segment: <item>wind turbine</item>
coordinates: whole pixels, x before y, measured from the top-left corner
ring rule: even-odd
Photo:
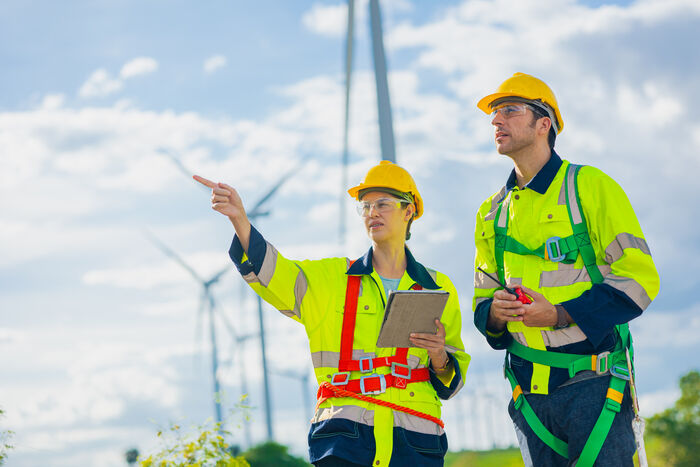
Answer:
[[[286,377],[300,381],[301,385],[301,394],[302,402],[304,409],[305,417],[310,418],[312,415],[310,406],[309,401],[309,380],[310,380],[308,372],[299,372],[291,370],[284,370],[276,369],[272,372],[278,375]]]
[[[220,396],[220,384],[218,376],[218,356],[216,332],[214,318],[216,306],[216,302],[210,288],[218,282],[222,275],[230,269],[229,265],[225,267],[206,280],[202,278],[199,274],[176,253],[149,231],[145,229],[145,232],[150,239],[164,254],[172,259],[190,274],[194,280],[198,282],[201,286],[201,292],[198,313],[198,320],[205,308],[208,310],[211,348],[212,382],[213,387],[215,419],[219,427],[219,431],[222,431],[221,423],[222,419]]]
[[[369,11],[372,51],[377,97],[379,131],[380,129],[381,160],[396,162],[394,132],[388,85],[386,57],[384,50],[380,8],[378,0],[369,0]],[[343,144],[340,208],[340,223],[339,232],[341,245],[345,243],[345,191],[347,187],[347,175],[349,159],[348,137],[349,133],[350,97],[353,56],[354,28],[354,0],[348,0],[348,16],[345,52],[345,98]]]

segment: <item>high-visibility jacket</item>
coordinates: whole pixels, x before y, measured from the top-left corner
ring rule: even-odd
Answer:
[[[529,327],[520,322],[508,322],[506,331],[494,334],[485,328],[493,293],[501,286],[477,270],[474,279],[475,292],[473,304],[476,325],[493,348],[505,349],[512,339],[534,349],[575,354],[597,354],[615,347],[615,325],[625,323],[642,313],[659,292],[659,278],[640,226],[628,198],[616,182],[595,167],[583,166],[578,173],[578,200],[587,221],[591,242],[596,254],[596,263],[604,278],[602,283],[593,285],[580,255],[574,263],[557,262],[534,255],[525,255],[504,251],[504,278],[511,283],[524,285],[542,294],[553,304],[562,304],[576,323],[558,331],[551,327]],[[503,210],[501,222],[507,222],[507,234],[529,249],[536,250],[553,238],[567,238],[573,232],[567,208],[564,178],[569,161],[562,161],[554,151],[550,159],[530,183],[521,189],[517,187],[513,171],[505,187],[484,202],[477,213],[475,236],[476,250],[475,264],[488,272],[497,271],[494,243],[496,215],[500,205],[507,206],[507,211]],[[570,378],[567,370],[529,362],[511,354],[511,367],[523,391],[545,395]]]
[[[364,359],[364,368],[373,358],[396,356],[397,348],[376,348],[377,338],[383,321],[386,298],[381,279],[372,266],[372,249],[363,257],[353,263],[347,258],[296,261],[285,258],[252,227],[247,256],[235,236],[229,254],[247,283],[265,300],[284,314],[303,324],[308,338],[315,375],[319,384],[332,382],[339,370],[341,339],[348,275],[361,276],[352,353],[352,359]],[[448,445],[443,428],[434,422],[410,414],[356,399],[343,397],[326,399],[317,407],[308,436],[311,463],[328,456],[337,456],[358,464],[388,466],[391,459],[393,465],[441,465]],[[409,382],[404,389],[393,387],[371,397],[439,418],[442,399],[452,398],[462,388],[470,357],[465,352],[460,336],[461,320],[456,290],[447,275],[423,267],[406,248],[407,268],[399,284],[398,290],[408,290],[416,284],[425,289],[441,289],[451,293],[441,319],[446,331],[446,349],[454,370],[439,377],[431,370],[427,350],[409,347],[407,357],[408,366],[430,376],[428,381]],[[378,366],[369,372],[351,371],[348,379],[357,380],[369,374],[390,375],[392,370],[390,366]]]

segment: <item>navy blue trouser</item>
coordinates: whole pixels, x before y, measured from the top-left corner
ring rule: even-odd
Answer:
[[[609,375],[581,381],[567,386],[559,387],[548,395],[528,394],[526,399],[542,423],[557,437],[568,443],[570,459],[566,459],[544,444],[530,428],[520,411],[515,411],[512,398],[508,410],[515,427],[525,465],[537,467],[560,467],[574,466],[603,408],[610,379]],[[631,423],[634,416],[628,387],[624,395],[621,412],[617,413],[609,433],[602,447],[594,465],[598,467],[633,467],[633,454],[636,449]]]

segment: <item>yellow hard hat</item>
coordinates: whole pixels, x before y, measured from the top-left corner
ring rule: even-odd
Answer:
[[[361,192],[371,189],[379,189],[376,191],[385,191],[399,195],[409,193],[413,199],[413,203],[415,204],[416,212],[413,219],[419,218],[423,212],[423,204],[422,199],[415,183],[411,175],[403,168],[390,161],[384,160],[377,165],[371,168],[360,183],[360,184],[349,189],[348,192],[353,198],[359,200]]]
[[[489,115],[492,110],[492,104],[497,101],[509,97],[517,97],[528,100],[536,101],[538,100],[546,104],[554,111],[556,122],[552,122],[558,134],[562,131],[564,125],[555,96],[547,84],[539,79],[527,74],[518,72],[501,84],[495,93],[489,95],[483,98],[477,103],[477,107]]]

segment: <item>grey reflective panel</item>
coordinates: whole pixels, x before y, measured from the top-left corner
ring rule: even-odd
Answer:
[[[603,283],[607,284],[618,290],[623,292],[636,304],[643,310],[647,308],[651,301],[645,289],[637,282],[633,279],[625,277],[608,274],[605,278]]]
[[[258,283],[259,281],[257,277],[254,272],[251,272],[242,277],[246,283],[252,284],[253,283]]]
[[[581,269],[568,268],[566,264],[564,268],[553,271],[543,271],[540,275],[539,288],[550,287],[557,287],[566,286],[582,282],[591,282],[590,276],[585,268]],[[597,265],[602,275],[605,276],[610,273],[611,269],[610,265]]]
[[[566,184],[562,183],[557,203],[559,205],[566,205],[566,193],[565,188]]]
[[[606,256],[606,260],[608,263],[612,263],[620,259],[623,255],[626,248],[634,248],[638,249],[647,255],[651,255],[650,250],[644,238],[637,237],[628,233],[619,233],[616,237],[608,246],[605,250]]]
[[[393,410],[394,426],[403,428],[411,431],[429,435],[442,436],[444,432],[443,428],[431,421],[402,412]]]
[[[282,314],[288,317],[299,316],[294,312],[290,310],[279,310]]]
[[[514,339],[515,340],[522,345],[527,346],[528,346],[528,344],[525,338],[524,333],[520,332],[511,332],[511,334]]]
[[[475,304],[478,305],[483,302],[487,300],[491,299],[491,297],[479,297],[475,298]]]
[[[300,318],[301,314],[300,307],[301,309],[301,304],[307,290],[308,286],[307,279],[300,267],[296,278],[294,290],[295,300],[294,310],[293,311],[296,316]]]
[[[319,408],[311,419],[311,423],[316,423],[331,419],[344,419],[364,424],[370,426],[374,426],[374,411],[366,408],[355,405],[334,405],[336,406]],[[393,423],[395,427],[399,427],[416,432],[431,435],[441,436],[445,432],[442,428],[434,422],[399,411],[393,411]]]
[[[510,198],[512,192],[511,190],[502,205],[500,213],[500,217],[497,219],[497,223],[498,227],[502,228],[506,227]]]
[[[338,368],[340,359],[340,353],[333,351],[318,351],[311,353],[312,364],[314,368],[318,369],[321,368]],[[372,352],[365,352],[360,349],[353,349],[352,360],[357,360],[368,357],[371,358],[376,358],[376,353]],[[423,368],[426,366],[422,364],[421,365],[419,356],[413,355],[409,355],[407,358],[407,362],[410,368]],[[448,352],[447,348],[451,346],[445,346]]]
[[[568,188],[567,195],[571,212],[572,219],[574,224],[579,224],[583,221],[580,212],[580,208],[576,199],[575,180],[576,175],[575,170],[571,169],[567,171],[567,178]]]
[[[541,333],[546,347],[560,347],[571,344],[584,341],[587,337],[578,326],[570,326],[570,327],[558,330],[542,330]]]
[[[506,190],[505,185],[492,199],[490,210],[484,218],[485,221],[489,221],[495,219],[498,208],[498,206],[505,196]]]
[[[500,287],[492,278],[490,278],[485,274],[478,270],[476,270],[474,276],[474,287],[482,289],[494,289]],[[495,276],[496,274],[494,271],[493,275]]]
[[[258,278],[261,284],[265,287],[267,287],[274,274],[278,255],[278,252],[274,246],[267,242],[266,247],[266,252],[264,258],[263,263],[258,274]]]

